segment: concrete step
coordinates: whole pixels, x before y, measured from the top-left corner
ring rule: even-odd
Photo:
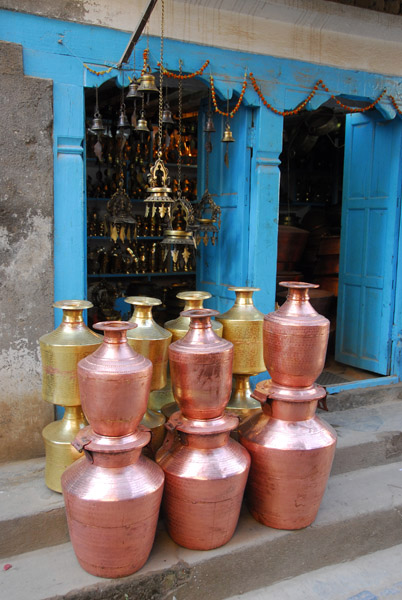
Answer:
[[[355,560],[326,567],[299,576],[274,585],[240,595],[232,596],[228,600],[334,600],[402,600],[402,545],[398,545],[391,548],[360,557]]]
[[[63,543],[69,540],[62,495],[48,489],[44,482],[44,458],[0,465],[0,558]],[[333,425],[338,434],[338,443],[331,475],[335,475],[359,469],[391,463],[402,459],[402,402],[393,401],[331,413],[320,412],[320,416]]]
[[[350,561],[369,553],[402,544],[402,461],[337,475],[331,477],[317,518],[313,525],[298,531],[281,531],[265,527],[254,520],[244,508],[235,536],[222,548],[206,552],[192,551],[179,547],[168,537],[161,523],[149,561],[138,573],[123,579],[111,580],[99,579],[88,574],[79,567],[69,543],[5,558],[1,562],[13,565],[7,571],[0,570],[1,597],[17,600],[47,600],[61,598],[72,600],[110,600],[114,599],[145,600],[222,600],[236,594],[245,593],[343,561]]]

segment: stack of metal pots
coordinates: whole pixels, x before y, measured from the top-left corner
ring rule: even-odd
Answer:
[[[231,395],[232,379],[233,344],[219,337],[212,328],[211,317],[218,315],[217,311],[205,309],[194,309],[182,312],[181,316],[190,319],[190,328],[185,336],[169,346],[169,357],[173,391],[180,410],[171,416],[167,425],[168,432],[163,445],[156,455],[156,460],[165,472],[165,490],[163,499],[164,515],[168,531],[175,542],[190,549],[206,550],[218,547],[229,541],[235,531],[250,465],[249,454],[241,445],[230,438],[230,432],[238,426],[238,417],[223,413]]]
[[[334,456],[336,441],[336,433],[331,427],[319,419],[315,413],[318,401],[326,396],[325,389],[314,383],[324,367],[329,331],[329,321],[314,310],[309,301],[308,290],[319,286],[302,282],[283,282],[279,285],[289,288],[287,300],[278,310],[265,316],[263,336],[265,365],[272,379],[257,384],[253,396],[262,403],[263,414],[253,416],[239,428],[239,440],[251,454],[252,462],[246,493],[246,500],[251,513],[259,522],[271,527],[281,529],[299,529],[311,524],[315,519],[323,496]]]
[[[69,467],[61,477],[71,541],[79,562],[83,568],[92,574],[104,577],[121,577],[134,573],[142,567],[148,558],[154,539],[163,489],[164,475],[159,466],[141,454],[141,449],[149,443],[151,434],[139,424],[146,410],[152,377],[152,364],[150,360],[136,353],[127,343],[127,331],[136,327],[136,323],[113,321],[95,324],[95,328],[104,332],[104,340],[99,349],[79,362],[78,367],[79,387],[83,410],[91,426],[80,431],[73,443],[77,451],[84,451],[85,456]]]
[[[77,370],[77,365],[79,361],[98,348],[102,341],[101,337],[90,330],[85,324],[83,318],[83,310],[93,307],[92,302],[81,300],[64,300],[53,303],[54,308],[62,309],[63,313],[62,323],[52,332],[44,335],[39,339],[42,363],[42,396],[44,400],[55,405],[64,407],[64,418],[50,423],[42,430],[42,435],[45,445],[46,458],[45,469],[45,483],[50,489],[61,493],[61,476],[65,469],[81,456],[71,444],[78,432],[88,424],[82,411],[78,385]]]
[[[168,348],[172,338],[171,332],[160,326],[154,320],[152,314],[152,308],[162,304],[161,300],[144,296],[133,296],[125,298],[125,302],[134,306],[134,312],[130,320],[138,326],[127,332],[128,344],[137,352],[151,360],[153,367],[150,396],[147,409],[141,423],[151,430],[152,437],[150,447],[152,454],[162,445],[165,434],[164,424],[166,419],[163,414],[153,409],[157,400],[153,397],[152,393],[165,387],[167,382]]]

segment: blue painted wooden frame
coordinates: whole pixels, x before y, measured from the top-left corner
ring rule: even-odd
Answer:
[[[86,294],[86,231],[84,146],[85,134],[84,109],[84,87],[92,87],[118,75],[116,71],[97,77],[84,68],[83,61],[99,70],[118,61],[129,39],[129,33],[105,28],[50,19],[33,15],[0,10],[0,40],[23,45],[24,74],[54,80],[54,261],[55,271],[54,296],[56,300],[68,297],[84,298]],[[297,61],[203,46],[171,40],[165,40],[165,68],[176,71],[181,57],[184,71],[191,72],[199,68],[208,57],[212,61],[202,77],[207,81],[213,72],[218,93],[225,99],[227,91],[240,93],[245,71],[253,71],[263,93],[278,110],[294,108],[304,99],[318,79],[323,79],[333,94],[371,100],[375,99],[386,85],[388,93],[396,95],[401,78],[343,69]],[[260,287],[259,307],[267,312],[272,309],[274,303],[278,212],[279,208],[279,156],[282,146],[282,118],[265,109],[252,88],[248,86],[244,98],[246,104],[254,107],[253,150],[250,195],[250,237],[248,267],[248,284]],[[402,250],[400,246],[396,287],[397,300],[393,332],[392,372],[401,380],[402,316]],[[150,38],[150,64],[155,68],[159,55],[159,39]],[[388,118],[394,118],[397,113],[386,98],[377,107]],[[307,106],[311,111],[328,99],[328,94],[320,91]],[[145,43],[141,39],[137,46],[137,65]],[[120,78],[118,84],[128,84]],[[55,315],[56,325],[61,316]]]

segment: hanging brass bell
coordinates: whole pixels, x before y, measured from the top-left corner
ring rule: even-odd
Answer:
[[[118,129],[129,129],[130,127],[129,121],[128,121],[126,113],[124,109],[122,107],[120,114],[117,126]]]
[[[212,133],[216,131],[212,117],[213,116],[209,113],[207,116],[207,118],[204,129],[204,132],[208,133]]]
[[[227,143],[231,142],[235,142],[235,140],[233,137],[232,131],[231,131],[229,123],[227,123],[225,127],[225,129],[223,137],[221,141],[221,142],[225,142]]]
[[[99,113],[94,116],[91,127],[91,131],[96,134],[101,134],[105,131],[105,127],[103,124],[102,118],[100,114]]]
[[[148,127],[147,122],[145,118],[145,114],[143,110],[142,109],[140,117],[138,120],[136,128],[135,126],[135,131],[144,132],[148,132],[150,131]]]
[[[150,68],[148,65],[148,71],[143,74],[140,78],[140,83],[137,91],[140,92],[159,92],[159,91],[155,84],[155,76],[150,72]]]
[[[138,90],[139,86],[138,82],[133,80],[129,85],[128,93],[127,94],[126,98],[142,98],[142,93]]]
[[[169,105],[167,101],[164,106],[164,109],[162,115],[162,123],[165,124],[174,124],[173,118],[172,117],[172,113]]]

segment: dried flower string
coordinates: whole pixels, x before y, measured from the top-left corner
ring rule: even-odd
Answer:
[[[242,89],[238,100],[234,108],[230,111],[225,112],[220,110],[218,107],[216,97],[214,84],[214,80],[212,74],[210,76],[211,92],[213,105],[216,112],[224,116],[232,118],[239,109],[243,99],[244,94],[246,90],[247,84],[247,73],[245,73],[245,77],[244,81],[242,85]]]
[[[169,77],[174,78],[180,80],[189,79],[198,76],[202,75],[203,72],[209,64],[210,63],[209,59],[207,59],[200,69],[192,73],[186,74],[177,74],[167,70],[163,67],[162,66],[163,74]],[[160,63],[157,63],[157,66],[160,67]]]

